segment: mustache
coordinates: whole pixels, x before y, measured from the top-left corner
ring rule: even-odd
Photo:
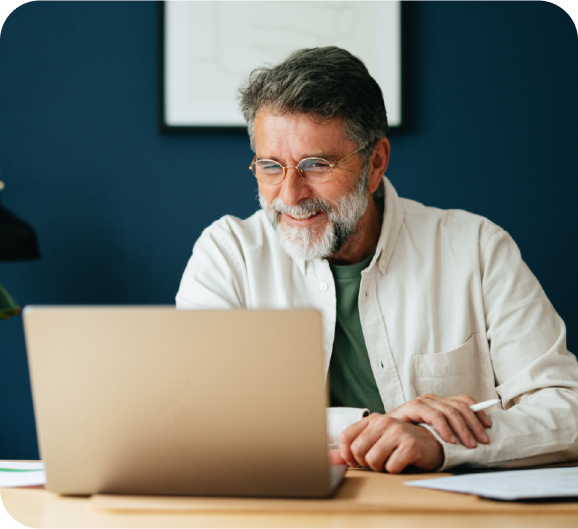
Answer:
[[[281,214],[286,214],[292,216],[298,216],[316,213],[323,211],[329,213],[333,210],[332,206],[320,199],[313,198],[294,206],[290,206],[284,203],[282,199],[279,197],[272,202],[269,206],[270,211],[276,215],[277,219],[279,218]]]

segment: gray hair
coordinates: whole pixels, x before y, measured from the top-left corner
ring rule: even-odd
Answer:
[[[252,149],[255,150],[254,135],[254,120],[258,110],[265,109],[277,113],[302,113],[326,120],[334,118],[343,118],[345,138],[362,146],[373,147],[376,141],[389,135],[386,111],[381,90],[361,60],[345,50],[334,46],[296,50],[277,66],[255,68],[239,88],[239,97],[241,110],[247,123]],[[365,149],[359,153],[365,165],[368,165],[372,149]]]

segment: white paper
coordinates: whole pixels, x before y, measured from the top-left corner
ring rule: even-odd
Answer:
[[[23,486],[42,485],[46,483],[46,479],[44,469],[44,464],[41,462],[24,462],[0,461],[0,487],[16,487]]]
[[[464,493],[468,493],[494,499],[507,500],[567,497],[578,497],[578,467],[559,467],[528,470],[503,471],[460,475],[451,477],[412,481],[403,483],[409,486]]]

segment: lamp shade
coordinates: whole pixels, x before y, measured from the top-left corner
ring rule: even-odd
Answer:
[[[32,227],[2,206],[0,201],[0,261],[13,261],[38,259],[40,256],[37,238],[35,233]],[[3,187],[0,181],[0,190]]]

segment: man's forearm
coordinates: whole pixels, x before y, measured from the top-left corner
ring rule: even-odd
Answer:
[[[493,426],[486,430],[490,438],[490,444],[480,444],[474,449],[467,448],[460,443],[452,444],[439,439],[444,449],[445,461],[441,471],[464,464],[476,467],[490,467],[511,468],[560,462],[578,459],[578,394],[574,389],[556,388],[546,388],[536,392],[517,405],[507,410],[496,410],[488,414],[492,418]]]

